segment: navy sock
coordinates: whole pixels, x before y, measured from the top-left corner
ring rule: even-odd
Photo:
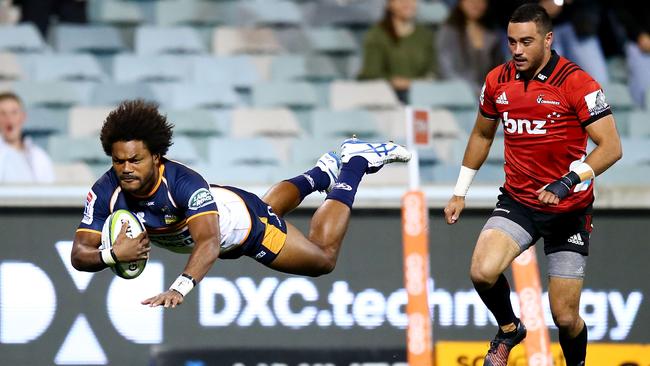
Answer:
[[[578,366],[583,365],[586,358],[586,352],[588,337],[588,331],[585,323],[581,332],[574,338],[569,338],[567,334],[561,330],[559,333],[559,340],[567,366]]]
[[[359,183],[365,174],[368,168],[368,163],[366,159],[359,156],[351,158],[349,162],[343,164],[337,181],[332,191],[328,194],[326,199],[333,199],[342,202],[352,209],[352,207]]]
[[[514,314],[510,300],[510,289],[509,284],[505,276],[501,274],[495,284],[491,288],[483,290],[476,289],[482,300],[495,317],[500,327],[511,323],[517,323],[517,319]]]
[[[295,185],[298,189],[300,193],[300,199],[301,201],[308,195],[318,190],[326,190],[330,183],[330,179],[328,174],[324,172],[318,167],[315,167],[310,170],[304,173],[303,174],[287,180],[289,182]]]

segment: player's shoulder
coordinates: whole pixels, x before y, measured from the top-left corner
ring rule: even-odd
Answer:
[[[565,58],[560,56],[557,64],[553,73],[549,79],[549,85],[562,89],[570,90],[574,90],[581,85],[595,80],[577,64]]]
[[[185,182],[190,181],[205,182],[206,180],[202,175],[186,165],[177,161],[165,159],[164,158],[163,163],[165,167],[164,171],[164,175],[168,182],[169,183],[176,184]]]
[[[489,71],[486,77],[486,81],[494,85],[499,84],[505,83],[513,80],[516,72],[513,61],[511,60],[495,67]]]

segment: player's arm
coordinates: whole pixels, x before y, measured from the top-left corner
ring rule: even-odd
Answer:
[[[558,180],[538,190],[539,197],[538,198],[541,202],[549,205],[555,205],[569,194],[572,187],[582,182],[593,178],[604,172],[618,160],[622,157],[622,147],[613,116],[609,114],[588,125],[585,129],[587,133],[597,146],[586,158],[584,162],[580,164]]]
[[[106,268],[118,262],[130,262],[135,260],[146,259],[150,250],[149,240],[146,231],[134,238],[126,237],[127,225],[123,225],[121,230],[111,248],[104,250],[108,251],[103,253],[99,249],[101,238],[101,233],[93,230],[80,229],[76,232],[71,253],[71,262],[74,268],[80,271],[96,272]]]
[[[215,212],[207,212],[189,218],[188,227],[195,244],[193,250],[183,271],[179,277],[175,280],[170,289],[160,294],[142,301],[142,305],[147,305],[154,307],[161,305],[165,307],[175,307],[183,302],[184,296],[205,276],[219,256],[220,246],[220,236],[218,216]]]
[[[495,136],[498,125],[495,121],[487,118],[479,111],[475,124],[469,138],[465,151],[461,168],[457,182],[452,196],[444,210],[446,222],[451,225],[457,221],[465,205],[465,196],[477,171],[482,165],[486,159]]]

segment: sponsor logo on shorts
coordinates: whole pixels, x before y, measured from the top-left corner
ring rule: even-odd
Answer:
[[[333,189],[340,189],[348,191],[352,191],[352,187],[346,183],[336,183],[333,187]]]
[[[255,257],[255,259],[260,259],[266,255],[266,252],[262,251],[258,253]]]
[[[204,188],[200,188],[192,194],[189,200],[188,205],[188,209],[193,210],[197,210],[210,204],[214,203],[214,199],[211,193],[208,189]]]
[[[97,196],[92,190],[90,190],[87,195],[84,208],[84,215],[82,219],[82,223],[89,225],[93,223],[94,203],[96,202]]]
[[[585,244],[584,243],[582,239],[580,234],[575,234],[570,237],[569,237],[567,241],[570,243],[581,246]]]

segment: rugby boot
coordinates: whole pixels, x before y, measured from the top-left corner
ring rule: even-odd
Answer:
[[[520,321],[515,331],[515,335],[509,334],[506,336],[500,329],[494,339],[490,343],[490,347],[484,361],[484,366],[507,366],[508,359],[511,349],[522,341],[526,337],[527,331],[522,322]]]
[[[359,156],[363,157],[368,163],[368,168],[366,173],[371,174],[377,172],[386,164],[394,162],[408,162],[411,158],[411,153],[404,147],[393,142],[371,143],[362,141],[354,137],[344,141],[341,145],[341,159],[342,163],[348,163],[352,157]]]
[[[322,171],[328,175],[330,179],[330,183],[324,192],[329,193],[332,189],[338,178],[341,167],[341,160],[339,156],[334,152],[329,152],[322,155],[317,162],[316,166]]]

